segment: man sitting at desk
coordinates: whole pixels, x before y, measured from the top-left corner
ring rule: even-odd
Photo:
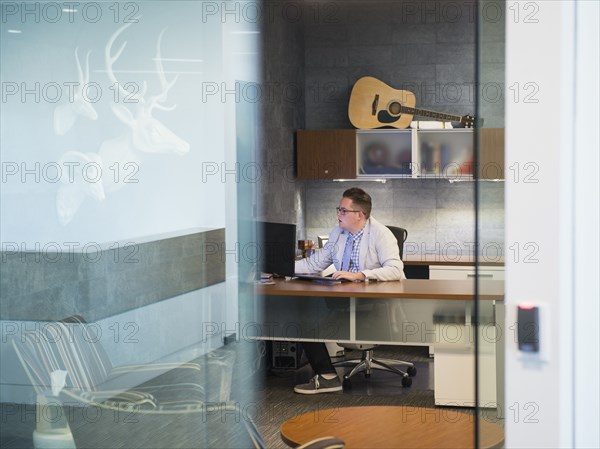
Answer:
[[[332,230],[325,247],[307,258],[296,262],[295,273],[316,273],[324,270],[333,264],[337,271],[333,272],[332,278],[359,282],[372,280],[383,281],[392,281],[405,279],[397,241],[392,232],[385,226],[370,216],[372,203],[370,195],[358,188],[350,188],[344,192],[337,211],[338,226]],[[332,364],[325,344],[304,342],[303,346],[309,362],[316,375],[306,384],[297,385],[293,391],[303,394],[312,394],[341,391],[342,385]]]

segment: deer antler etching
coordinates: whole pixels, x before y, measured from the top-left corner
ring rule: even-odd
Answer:
[[[57,135],[64,135],[70,130],[79,116],[87,118],[91,120],[96,120],[98,115],[92,103],[86,100],[82,90],[89,84],[89,58],[91,50],[86,53],[86,62],[85,73],[82,69],[78,54],[78,48],[75,48],[75,57],[78,75],[78,82],[75,87],[72,102],[57,106],[54,111],[54,130]]]
[[[135,116],[124,105],[117,103],[111,104],[111,108],[116,117],[130,128],[133,146],[137,150],[144,153],[169,153],[184,154],[189,151],[189,144],[180,138],[163,124],[152,116],[153,109],[159,109],[167,111],[173,110],[176,105],[167,107],[162,104],[167,100],[168,93],[177,80],[177,76],[171,81],[166,80],[160,52],[162,37],[166,30],[162,30],[158,37],[155,61],[156,69],[161,85],[161,90],[159,94],[146,98],[147,85],[145,80],[140,93],[132,93],[126,90],[114,75],[113,66],[124,50],[127,43],[126,40],[112,57],[111,52],[112,47],[117,37],[131,24],[128,23],[115,32],[109,40],[105,48],[105,62],[109,79],[119,90],[123,98],[129,98],[135,100],[136,106],[136,112]]]
[[[59,220],[63,225],[68,223],[73,217],[75,211],[77,211],[87,196],[92,198],[97,201],[103,201],[106,197],[101,179],[93,179],[84,175],[80,169],[88,164],[92,164],[97,168],[101,168],[101,161],[99,155],[93,152],[87,153],[75,151],[68,151],[62,156],[58,162],[60,166],[69,166],[78,168],[71,171],[63,171],[56,201],[57,213]]]
[[[122,168],[133,165],[138,168],[147,153],[171,153],[181,155],[189,153],[189,143],[182,139],[151,114],[154,109],[172,111],[176,105],[168,107],[163,104],[167,100],[168,92],[176,83],[177,75],[170,81],[166,80],[161,55],[161,44],[164,30],[159,34],[156,49],[155,64],[160,83],[160,93],[147,97],[147,83],[145,79],[140,92],[130,92],[117,80],[113,68],[115,62],[119,59],[127,45],[127,41],[123,42],[116,52],[112,53],[112,47],[118,37],[132,23],[128,23],[121,27],[111,35],[105,47],[104,54],[107,75],[111,82],[119,91],[121,98],[125,98],[135,103],[135,114],[121,103],[111,103],[110,107],[116,117],[128,127],[128,131],[120,136],[103,141],[96,155],[102,169],[102,196],[98,191],[76,187],[61,190],[57,198],[57,212],[62,225],[71,221],[86,195],[97,199],[120,189],[127,183],[122,179],[115,179],[110,175],[115,166]],[[71,157],[90,157],[88,153],[70,152]]]

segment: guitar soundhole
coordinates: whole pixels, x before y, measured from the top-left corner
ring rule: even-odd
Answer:
[[[402,106],[399,102],[395,101],[394,101],[389,104],[389,110],[390,114],[397,115],[401,113]]]

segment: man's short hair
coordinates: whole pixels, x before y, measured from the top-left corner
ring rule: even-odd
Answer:
[[[344,191],[343,196],[345,198],[351,199],[354,206],[358,206],[363,212],[367,220],[370,216],[372,205],[372,201],[370,195],[363,190],[359,188],[354,187]]]

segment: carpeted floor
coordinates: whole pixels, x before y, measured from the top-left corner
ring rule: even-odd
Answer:
[[[270,370],[262,387],[257,393],[261,412],[255,419],[258,428],[268,448],[281,449],[288,448],[280,438],[279,427],[287,420],[297,415],[312,411],[341,407],[376,405],[405,405],[427,407],[434,407],[433,380],[433,359],[428,357],[428,347],[383,346],[376,349],[376,357],[402,360],[414,362],[418,371],[410,388],[402,388],[400,375],[376,370],[368,380],[360,373],[352,378],[352,388],[339,393],[308,395],[296,394],[293,390],[294,385],[306,382],[312,374],[308,364],[297,370]],[[346,354],[346,358],[355,358],[360,356],[360,352],[353,351]],[[342,377],[344,368],[338,368],[338,374]]]

